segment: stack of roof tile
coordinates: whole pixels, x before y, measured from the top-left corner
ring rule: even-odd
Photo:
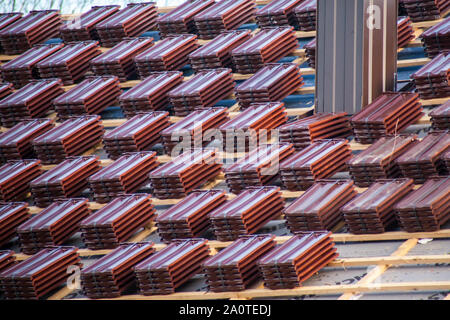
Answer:
[[[232,153],[235,152],[248,152],[252,147],[254,148],[258,145],[267,141],[260,141],[265,138],[268,140],[271,138],[272,130],[287,122],[288,116],[283,102],[274,102],[272,103],[257,103],[253,104],[235,117],[219,127],[224,139],[224,151]]]
[[[397,179],[393,180],[385,179],[381,179],[372,184],[367,190],[359,195],[348,203],[341,209],[344,217],[345,222],[349,232],[356,234],[362,234],[383,233],[396,221],[394,209],[395,204],[407,195],[413,188],[413,179]]]
[[[0,30],[5,28],[9,25],[20,19],[23,15],[23,13],[19,12],[11,12],[9,13],[0,13]]]
[[[88,199],[56,199],[51,205],[18,227],[17,232],[22,251],[24,254],[34,254],[47,247],[52,246],[61,245],[79,230],[79,225],[82,220],[90,214],[90,210],[88,206]]]
[[[184,2],[168,13],[161,16],[157,18],[158,28],[160,32],[164,36],[171,34],[194,34],[198,32],[194,21],[194,16],[200,13],[215,3],[214,0],[189,0]]]
[[[433,58],[437,55],[445,51],[450,51],[450,16],[441,22],[428,29],[421,34],[422,42],[426,52],[429,57]]]
[[[395,178],[400,176],[400,169],[395,161],[399,156],[403,154],[417,143],[417,136],[413,135],[402,135],[398,136],[388,136],[382,138],[365,150],[353,157],[347,164],[351,176],[357,186],[362,187],[369,187],[375,180],[383,178]]]
[[[102,141],[102,137],[105,130],[98,115],[85,115],[87,116],[72,117],[36,138],[32,141],[34,149],[39,159],[45,164],[56,164],[64,161],[66,157],[82,155],[86,151]]]
[[[408,232],[430,232],[439,230],[450,218],[450,177],[433,177],[427,180],[424,185],[409,194],[394,206],[397,219],[401,227]]]
[[[411,76],[414,81],[417,91],[422,99],[431,99],[445,97],[450,97],[450,51],[438,55],[431,61]]]
[[[215,255],[207,259],[203,264],[203,268],[209,290],[216,292],[238,291],[245,290],[254,281],[260,277],[260,273],[256,262],[275,247],[275,236],[271,235],[248,235],[241,237]]]
[[[179,239],[172,242],[166,247],[152,255],[142,262],[137,265],[134,270],[136,275],[140,293],[144,295],[162,295],[175,293],[175,290],[201,271],[201,265],[209,256],[209,250],[208,241],[204,239]]]
[[[294,32],[293,27],[267,27],[262,29],[253,37],[234,49],[233,49],[231,53],[234,65],[238,73],[245,74],[250,74],[254,73],[268,63],[276,62],[290,53],[299,45]]]
[[[352,151],[347,139],[326,139],[314,142],[309,146],[302,150],[294,154],[280,163],[280,175],[283,186],[289,190],[305,190],[312,186],[316,180],[332,177],[336,173],[344,169],[347,161],[352,158]]]
[[[431,119],[432,125],[433,128],[439,130],[449,130],[450,128],[450,100],[448,100],[448,101],[439,107],[433,110],[429,115]]]
[[[55,99],[53,101],[59,119],[64,120],[74,116],[91,115],[99,114],[109,106],[115,105],[116,102],[121,93],[120,83],[117,77],[113,76],[96,76],[94,77],[88,77],[80,83]]]
[[[166,163],[150,173],[150,178],[153,189],[153,195],[158,198],[162,199],[173,198],[180,198],[184,197],[192,191],[200,186],[205,182],[217,176],[221,171],[222,165],[218,158],[217,150],[211,149],[194,149],[190,151],[187,151],[176,157],[171,161]]]
[[[251,151],[242,158],[238,160],[233,164],[228,166],[224,169],[225,179],[229,188],[232,193],[238,194],[245,188],[249,186],[262,186],[266,185],[276,178],[278,177],[278,169],[279,163],[290,156],[294,151],[292,144],[274,144],[272,145],[261,145],[257,148]]]
[[[6,97],[0,101],[0,115],[1,125],[7,127],[11,127],[22,121],[23,119],[38,118],[46,115],[53,107],[52,101],[56,97],[63,93],[62,84],[61,80],[58,79],[54,80],[32,80],[29,84]]]
[[[135,266],[153,254],[155,251],[151,242],[142,242],[144,243],[123,244],[113,251],[99,259],[92,264],[81,271],[81,285],[86,296],[92,299],[109,298],[119,297],[122,293],[130,287],[136,284],[134,269]]]
[[[304,282],[332,261],[338,257],[337,249],[331,237],[331,232],[320,231],[314,232],[298,232],[285,243],[277,247],[258,261],[258,265],[263,277],[265,287],[272,289],[290,289],[301,286]]]
[[[415,145],[395,160],[401,170],[404,177],[412,178],[416,184],[422,184],[429,176],[438,175],[441,171],[441,167],[440,158],[442,154],[450,148],[450,131],[435,131],[430,133],[421,141]]]
[[[95,40],[99,40],[99,36],[96,29],[96,25],[109,17],[119,11],[120,7],[119,5],[108,5],[104,6],[92,6],[91,9],[84,13],[80,16],[73,20],[68,22],[60,28],[60,35],[64,42],[81,41]]]
[[[110,158],[116,160],[125,152],[130,152],[149,151],[153,146],[161,141],[161,132],[170,125],[168,112],[151,112],[149,113],[142,113],[138,114],[118,127],[106,133],[103,138],[104,149]]]
[[[450,0],[405,0],[403,2],[407,13],[413,22],[427,21],[432,20],[436,20],[440,18],[444,13],[448,12],[450,5]]]
[[[297,19],[297,23],[299,30],[304,31],[312,31],[316,30],[316,25],[317,13],[316,15],[317,7],[317,0],[304,0],[301,4],[294,9],[295,15]]]
[[[235,83],[232,76],[231,69],[221,69],[207,70],[200,71],[190,79],[170,91],[168,94],[176,116],[186,116],[197,108],[201,107],[205,108],[214,106],[216,103],[230,95],[233,91]]]
[[[65,46],[62,42],[57,44],[42,44],[36,45],[19,56],[4,64],[0,68],[1,74],[4,81],[8,81],[12,83],[16,89],[18,89],[28,84],[30,80],[38,78],[38,72],[36,66],[37,63],[50,56]]]
[[[15,252],[11,250],[0,250],[0,273],[5,270],[9,268],[17,263],[15,256]]]
[[[385,92],[366,107],[355,115],[350,119],[356,141],[366,144],[370,144],[382,137],[391,134],[395,134],[401,131],[421,118],[423,114],[422,110],[422,106],[419,100],[419,95],[414,93]]]
[[[144,2],[142,3],[130,3],[124,8],[96,25],[96,30],[100,39],[102,46],[107,47],[112,47],[120,42],[123,38],[130,37],[137,37],[148,31],[152,30],[156,26],[156,22],[158,14],[155,2]]]
[[[279,142],[292,143],[297,150],[303,149],[309,146],[313,142],[317,140],[343,137],[347,137],[351,135],[351,128],[347,113],[343,112],[344,113],[318,113],[312,116],[297,120],[286,124],[278,128],[279,132]]]
[[[306,55],[308,58],[308,62],[311,68],[315,69],[316,67],[316,38],[314,38],[314,39],[307,43],[304,47]]]
[[[33,158],[34,154],[32,143],[31,143],[33,139],[54,127],[54,121],[50,119],[34,119],[30,120],[24,120],[5,132],[0,134],[0,162],[5,162],[8,160],[29,159]]]
[[[0,30],[1,30],[20,19],[23,15],[23,13],[19,12],[13,12],[9,13],[0,13]],[[0,52],[3,53],[3,52],[1,45],[1,41],[0,43]]]
[[[442,170],[448,174],[450,174],[450,150],[449,150],[442,154],[441,159]]]
[[[142,152],[130,153],[125,153],[113,163],[94,174],[88,179],[90,188],[93,191],[95,200],[101,203],[107,203],[120,194],[125,193],[131,193],[137,191],[141,187],[148,182],[148,174],[159,165],[155,152],[146,151]]]
[[[18,160],[16,161],[8,161],[7,163],[0,167],[0,196],[3,201],[20,200],[24,199],[30,190],[30,182],[41,174],[41,160]]]
[[[248,187],[236,197],[228,201],[212,212],[210,214],[210,219],[216,238],[220,241],[231,241],[236,240],[239,236],[255,233],[271,220],[281,216],[284,206],[284,200],[279,187]]]
[[[303,78],[297,65],[292,63],[283,63],[279,64],[271,63],[265,66],[248,79],[236,87],[235,90],[236,97],[242,109],[248,107],[251,103],[260,102],[282,101],[283,99],[297,90],[303,85]]]
[[[169,72],[154,72],[137,85],[123,93],[119,98],[120,106],[124,114],[129,118],[134,116],[141,111],[146,112],[154,110],[158,110],[166,108],[169,104],[168,92],[183,82],[183,73],[176,71],[171,71]]]
[[[340,222],[343,218],[340,209],[357,195],[356,189],[352,180],[319,180],[302,195],[288,206],[284,211],[286,222],[288,227],[292,233],[299,231],[311,231],[330,230]]]
[[[253,18],[256,11],[255,2],[254,0],[223,0],[216,3],[195,16],[194,19],[196,27],[201,39],[212,39],[218,35],[223,31],[235,29],[247,22],[252,18]]]
[[[299,5],[303,0],[274,0],[258,10],[256,13],[256,17],[259,27],[276,26],[284,26],[288,25],[295,26],[297,25],[297,21],[294,12],[295,7]]]
[[[179,202],[157,216],[156,220],[156,224],[158,228],[158,233],[162,240],[166,242],[176,239],[193,238],[201,236],[210,226],[210,222],[209,217],[210,213],[221,205],[226,201],[226,195],[224,190],[196,190]]]
[[[126,195],[118,196],[104,207],[100,209],[80,222],[81,236],[85,245],[90,249],[95,250],[109,248],[116,248],[119,244],[128,240],[140,229],[151,223],[155,215],[155,210],[150,195],[144,194],[138,194],[134,195]]]
[[[407,15],[406,9],[405,6],[405,0],[398,0],[398,15],[400,16]]]
[[[147,49],[153,46],[153,38],[127,38],[122,41],[109,50],[91,60],[91,68],[94,74],[99,75],[115,75],[123,82],[135,75],[137,71],[133,59]]]
[[[55,247],[53,248],[47,248],[40,251],[31,257],[7,269],[0,273],[0,288],[6,299],[23,299],[27,300],[34,299],[38,299],[46,295],[63,284],[70,275],[67,271],[70,266],[82,266],[76,247]]]
[[[97,41],[86,41],[82,42],[72,42],[67,44],[60,50],[35,64],[41,78],[60,78],[65,85],[71,85],[83,77],[88,70],[89,70],[90,60],[101,54]]]
[[[179,70],[189,62],[188,55],[194,51],[199,47],[196,35],[171,35],[158,42],[156,45],[138,54],[134,59],[140,78],[142,79],[150,75],[155,71],[164,71]]]
[[[24,52],[31,48],[34,44],[41,43],[57,35],[62,21],[58,10],[44,10],[40,11],[30,11],[28,15],[19,19],[0,30],[0,44],[4,52],[9,55],[16,55]]]
[[[232,68],[233,65],[231,55],[232,50],[248,40],[251,39],[251,30],[232,30],[230,31],[225,31],[221,33],[212,40],[203,45],[188,56],[191,67],[197,72],[203,69],[228,68]]]
[[[35,204],[40,207],[45,207],[53,203],[54,199],[59,197],[64,198],[71,198],[80,196],[83,190],[87,188],[88,184],[88,177],[99,170],[100,170],[100,163],[98,157],[92,156],[88,156],[86,157],[73,157],[69,158],[55,167],[51,169],[32,181],[30,185]]]
[[[10,202],[6,203],[0,202],[0,228],[2,231],[0,237],[0,246],[2,246],[17,235],[16,231],[17,227],[30,218],[32,216],[29,212],[28,204],[24,202]],[[0,263],[0,272],[3,267],[2,261]]]
[[[11,83],[1,83],[0,81],[0,100],[3,99],[12,93],[13,93],[13,84]]]
[[[406,46],[409,42],[415,38],[414,33],[414,31],[411,20],[408,16],[403,16],[405,17],[398,17],[397,23],[398,31],[398,48],[402,48]]]
[[[223,124],[229,120],[227,108],[217,107],[215,108],[201,109],[193,112],[181,120],[173,124],[161,132],[162,139],[165,151],[167,154],[171,154],[172,150],[178,145],[182,146],[187,149],[199,147],[203,147],[210,143],[209,139],[205,135],[206,131],[218,128]]]

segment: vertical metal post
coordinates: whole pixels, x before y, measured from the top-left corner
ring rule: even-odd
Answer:
[[[316,72],[316,112],[346,112],[354,114],[369,104],[383,92],[395,90],[395,74],[397,70],[397,22],[398,0],[318,0],[317,25]]]

